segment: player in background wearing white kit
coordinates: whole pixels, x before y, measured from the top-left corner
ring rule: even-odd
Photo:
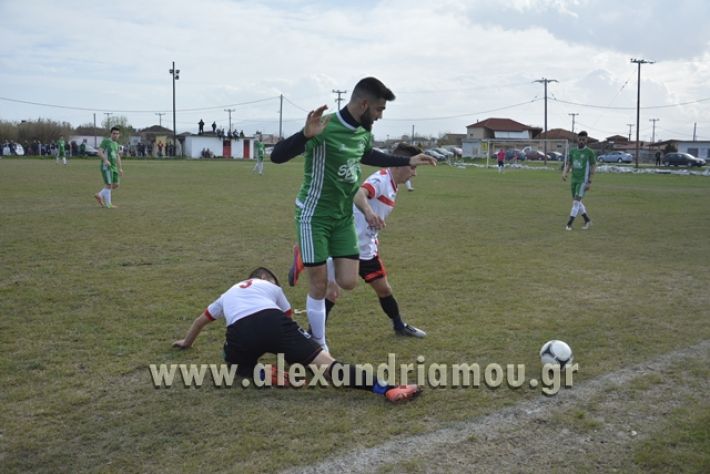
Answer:
[[[339,363],[291,319],[291,307],[273,272],[261,266],[251,273],[247,279],[234,285],[211,304],[196,318],[184,338],[174,342],[173,346],[185,349],[189,348],[204,327],[216,319],[224,318],[227,325],[226,340],[224,347],[224,358],[227,363],[237,365],[236,374],[248,378],[259,376],[255,371],[258,360],[265,353],[282,354],[289,364],[298,363],[330,379],[334,371],[346,375],[344,386],[366,390],[386,397],[387,401],[398,402],[409,400],[417,396],[422,391],[416,384],[402,385],[385,385],[372,376],[368,385],[368,377],[359,376],[355,365]],[[278,380],[278,375],[272,374],[272,380]]]

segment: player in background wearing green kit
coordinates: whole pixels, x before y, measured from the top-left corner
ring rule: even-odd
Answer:
[[[567,231],[571,231],[573,222],[580,212],[585,222],[581,229],[586,230],[590,228],[592,222],[582,201],[585,194],[590,188],[595,170],[596,162],[596,156],[593,150],[587,147],[588,135],[586,131],[581,131],[578,135],[578,147],[571,150],[563,172],[562,180],[566,181],[568,174],[572,169],[571,189],[573,200],[570,216],[565,228]]]
[[[63,136],[60,136],[59,140],[56,142],[57,148],[57,152],[56,163],[59,164],[60,160],[61,159],[64,165],[67,165],[66,152],[66,143]]]
[[[259,139],[255,141],[255,145],[256,163],[253,172],[260,174],[258,175],[263,175],[264,160],[265,152],[265,147],[263,143]]]
[[[354,201],[360,182],[360,163],[382,167],[414,166],[427,164],[436,165],[436,159],[423,154],[408,157],[394,156],[373,149],[372,124],[382,117],[387,102],[395,99],[393,92],[375,77],[367,77],[358,82],[347,105],[335,113],[324,116],[325,105],[309,112],[304,129],[277,144],[270,155],[273,163],[283,163],[303,153],[305,157],[303,183],[296,199],[295,217],[298,242],[302,260],[309,276],[309,291],[306,302],[306,311],[314,340],[327,350],[325,334],[325,298],[328,281],[326,263],[328,257],[333,256],[336,283],[343,289],[350,290],[354,288],[358,280],[359,251],[353,213],[353,203],[361,210],[368,224],[375,229],[381,229],[385,223],[372,209],[365,198]]]
[[[101,207],[110,208],[118,206],[112,205],[112,190],[117,189],[120,184],[120,176],[124,176],[119,150],[118,140],[120,136],[120,129],[115,126],[111,128],[111,137],[103,139],[98,149],[98,154],[102,161],[100,167],[102,176],[105,186],[94,196]]]

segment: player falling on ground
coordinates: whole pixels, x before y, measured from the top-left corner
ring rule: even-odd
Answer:
[[[369,77],[358,82],[347,105],[335,113],[323,117],[326,105],[309,112],[304,129],[276,145],[271,155],[271,162],[283,163],[305,152],[304,180],[296,200],[295,218],[298,242],[309,277],[309,290],[306,303],[306,308],[314,339],[326,349],[325,324],[325,298],[327,287],[326,259],[330,256],[334,258],[335,279],[342,289],[353,289],[357,283],[359,255],[353,215],[353,199],[359,187],[360,163],[376,166],[414,166],[422,164],[436,165],[436,159],[423,154],[408,158],[393,156],[373,149],[372,124],[383,116],[387,101],[392,101],[396,96],[377,78]],[[377,229],[382,228],[383,222],[368,205],[362,211],[369,225]]]
[[[580,212],[585,222],[581,229],[586,230],[590,228],[592,222],[587,213],[586,208],[582,202],[585,193],[590,189],[596,165],[596,156],[593,150],[587,147],[588,135],[586,131],[581,131],[578,135],[578,147],[570,150],[568,159],[565,165],[561,180],[566,181],[568,174],[572,169],[571,190],[573,201],[569,219],[565,227],[566,231],[571,231],[573,222]]]
[[[98,154],[101,159],[101,164],[100,166],[102,178],[104,182],[104,187],[94,196],[101,207],[109,208],[118,207],[112,204],[112,191],[116,189],[120,186],[120,177],[124,175],[119,150],[118,140],[120,136],[120,129],[115,126],[111,128],[111,134],[110,138],[104,138],[101,143],[98,150]]]
[[[387,277],[386,269],[380,257],[378,230],[370,227],[362,212],[355,205],[353,209],[359,247],[359,276],[372,287],[378,297],[380,305],[387,316],[391,319],[395,333],[402,336],[425,337],[427,333],[403,322],[398,303],[394,296]],[[357,192],[354,202],[366,200],[375,213],[385,222],[390,213],[394,210],[399,185],[403,184],[416,176],[416,166],[385,168],[374,173],[365,180]],[[340,293],[334,278],[330,258],[328,264],[328,288],[325,302],[327,319]],[[294,286],[303,267],[299,261],[300,253],[297,246],[294,250],[294,261],[289,273],[289,285]],[[398,156],[414,156],[422,152],[418,148],[401,142],[392,153]]]
[[[420,394],[421,390],[416,384],[394,386],[381,383],[372,375],[370,385],[366,377],[358,377],[355,365],[339,363],[291,319],[291,307],[274,274],[268,269],[261,267],[253,271],[247,279],[234,285],[211,304],[196,318],[184,338],[174,342],[173,346],[185,349],[190,347],[203,328],[212,321],[223,318],[227,324],[226,341],[224,345],[224,358],[228,364],[237,366],[236,371],[241,377],[250,378],[255,377],[255,368],[260,357],[266,353],[283,354],[285,361],[291,364],[297,363],[314,370],[316,366],[329,380],[334,371],[347,375],[345,386],[369,391],[384,396],[391,402],[400,402],[410,400]],[[274,382],[278,380],[279,374],[272,374]]]

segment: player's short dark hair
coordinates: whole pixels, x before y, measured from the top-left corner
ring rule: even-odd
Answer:
[[[379,80],[373,77],[366,77],[358,82],[355,87],[352,94],[353,98],[384,99],[387,101],[395,101],[395,94]]]
[[[392,152],[392,154],[402,156],[406,156],[411,157],[422,153],[421,149],[413,145],[402,142],[399,142]]]
[[[113,126],[110,131],[112,131],[110,132],[116,131],[120,132],[122,130],[117,126]]]
[[[578,133],[578,137],[588,137],[588,133],[585,131],[581,131]]]
[[[263,279],[265,280],[270,279],[274,281],[276,285],[280,287],[280,284],[275,274],[270,270],[264,267],[258,267],[251,272],[248,277],[249,279],[256,278]]]

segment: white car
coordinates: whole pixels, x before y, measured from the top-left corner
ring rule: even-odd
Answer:
[[[424,151],[424,155],[425,154],[434,158],[438,161],[443,161],[447,159],[447,157],[434,149],[428,149]]]

